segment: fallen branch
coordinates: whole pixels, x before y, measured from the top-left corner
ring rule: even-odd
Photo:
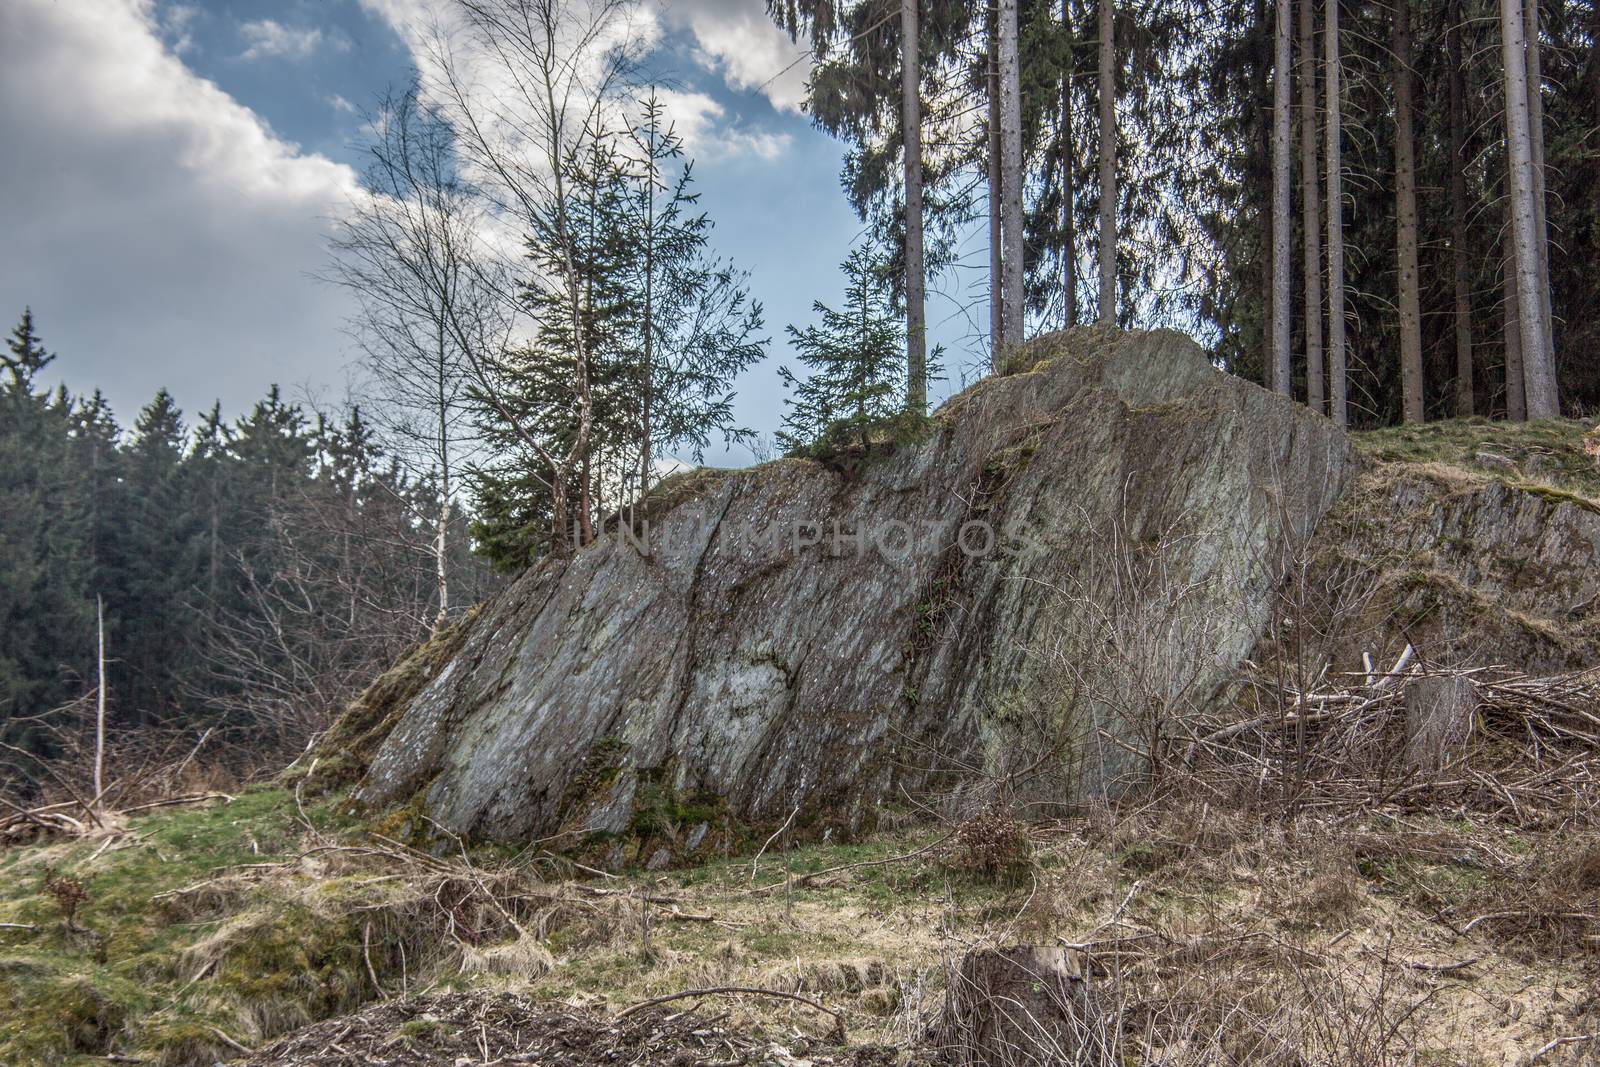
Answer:
[[[835,1035],[842,1042],[844,1034],[844,1016],[839,1012],[829,1008],[817,1001],[794,993],[757,987],[739,986],[720,986],[691,989],[648,999],[630,1006],[617,1013],[616,1019],[621,1019],[646,1008],[679,1000],[716,995],[758,995],[795,1001],[832,1017],[835,1022]]]

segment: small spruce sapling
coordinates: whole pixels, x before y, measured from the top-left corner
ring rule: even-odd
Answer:
[[[821,445],[869,448],[872,429],[900,414],[905,375],[903,328],[892,304],[882,259],[869,244],[854,249],[842,266],[847,282],[845,305],[837,310],[817,301],[812,305],[822,322],[801,329],[791,324],[786,328],[799,360],[811,370],[803,380],[786,366],[778,372],[790,393],[785,402],[789,409],[778,437],[783,447],[794,452]]]

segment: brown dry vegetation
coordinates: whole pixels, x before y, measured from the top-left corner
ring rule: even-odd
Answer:
[[[511,993],[601,1018],[645,999],[693,987],[746,986],[798,993],[844,1015],[850,1045],[924,1058],[952,962],[973,947],[1025,943],[1073,946],[1129,1063],[1380,1064],[1414,1062],[1496,1064],[1582,1062],[1600,1028],[1600,835],[1559,821],[1524,824],[1465,805],[1378,805],[1351,812],[1289,811],[1274,803],[1217,800],[1218,780],[1170,774],[1165,792],[1025,829],[990,811],[984,832],[916,825],[851,845],[810,845],[688,870],[597,877],[550,856],[461,849],[438,835],[422,851],[340,818],[332,801],[304,811],[282,790],[246,794],[230,804],[133,820],[129,834],[17,849],[0,858],[0,919],[32,927],[0,930],[0,1059],[9,1064],[102,1062],[107,1052],[168,1064],[207,1064],[375,1000],[438,992]],[[754,1062],[780,1062],[762,1034],[799,1056],[825,1045],[833,1019],[804,1004],[754,995],[700,1000]],[[380,1044],[423,1040],[428,1006],[384,1013]],[[52,899],[49,880],[71,877],[88,893],[69,920]]]

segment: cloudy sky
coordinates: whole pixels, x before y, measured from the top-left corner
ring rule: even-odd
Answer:
[[[125,426],[159,386],[167,386],[190,414],[220,400],[226,413],[237,415],[274,383],[336,400],[348,388],[351,347],[342,330],[349,297],[312,278],[326,263],[326,232],[358,180],[363,109],[412,70],[413,19],[431,0],[0,0],[0,315],[10,323],[30,304],[59,374],[76,391],[101,386]],[[752,272],[752,288],[766,306],[772,356],[740,384],[740,418],[767,432],[782,418],[775,364],[788,357],[783,324],[809,321],[811,301],[838,296],[837,265],[861,230],[838,188],[841,146],[811,128],[801,109],[807,68],[801,53],[765,18],[763,0],[673,0],[655,11],[661,31],[652,64],[675,89],[675,114],[696,158],[703,205],[716,221],[716,248]]]

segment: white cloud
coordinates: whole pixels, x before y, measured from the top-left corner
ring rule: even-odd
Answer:
[[[268,382],[329,378],[340,361],[346,297],[306,277],[324,263],[326,222],[358,191],[353,170],[278,139],[256,114],[192,72],[163,43],[151,0],[98,0],[93,4],[47,0],[6,0],[0,7],[0,144],[0,226],[8,247],[0,262],[0,314],[9,317],[31,302],[48,343],[63,355],[59,367],[78,381],[105,385],[125,422],[161,381],[170,384],[191,412],[218,395],[234,409],[258,397]]]
[[[797,47],[765,14],[764,0],[644,0],[636,15],[632,31],[646,42],[659,41],[664,27],[685,31],[695,39],[695,60],[735,89],[761,91],[778,110],[800,111],[811,67],[805,50]],[[782,153],[790,141],[789,135],[755,130],[732,121],[724,109],[700,93],[673,93],[685,106],[673,115],[690,146],[703,157],[745,155],[770,158]],[[434,52],[441,37],[453,40],[459,59],[464,35],[452,31],[450,0],[360,0],[367,9],[387,21],[407,43],[419,68],[427,72],[434,70]]]
[[[191,31],[192,24],[198,19],[201,13],[197,5],[186,3],[170,3],[163,8],[159,17],[160,38],[165,42],[174,54],[182,55],[190,52],[196,47]]]
[[[725,108],[704,93],[658,90],[657,95],[677,133],[682,137],[689,156],[703,159],[747,155],[769,160],[779,156],[790,146],[791,138],[787,133],[746,129],[727,120]]]
[[[795,43],[767,16],[763,0],[667,0],[664,11],[668,24],[688,29],[697,41],[702,65],[722,75],[729,85],[737,89],[760,91],[778,109],[799,113],[805,98],[811,64],[808,51]]]
[[[290,27],[270,18],[241,23],[239,33],[248,46],[239,58],[247,61],[265,58],[280,58],[290,60],[302,60],[309,57],[325,45],[337,51],[348,51],[350,45],[347,39],[338,34],[325,35],[320,27]]]

